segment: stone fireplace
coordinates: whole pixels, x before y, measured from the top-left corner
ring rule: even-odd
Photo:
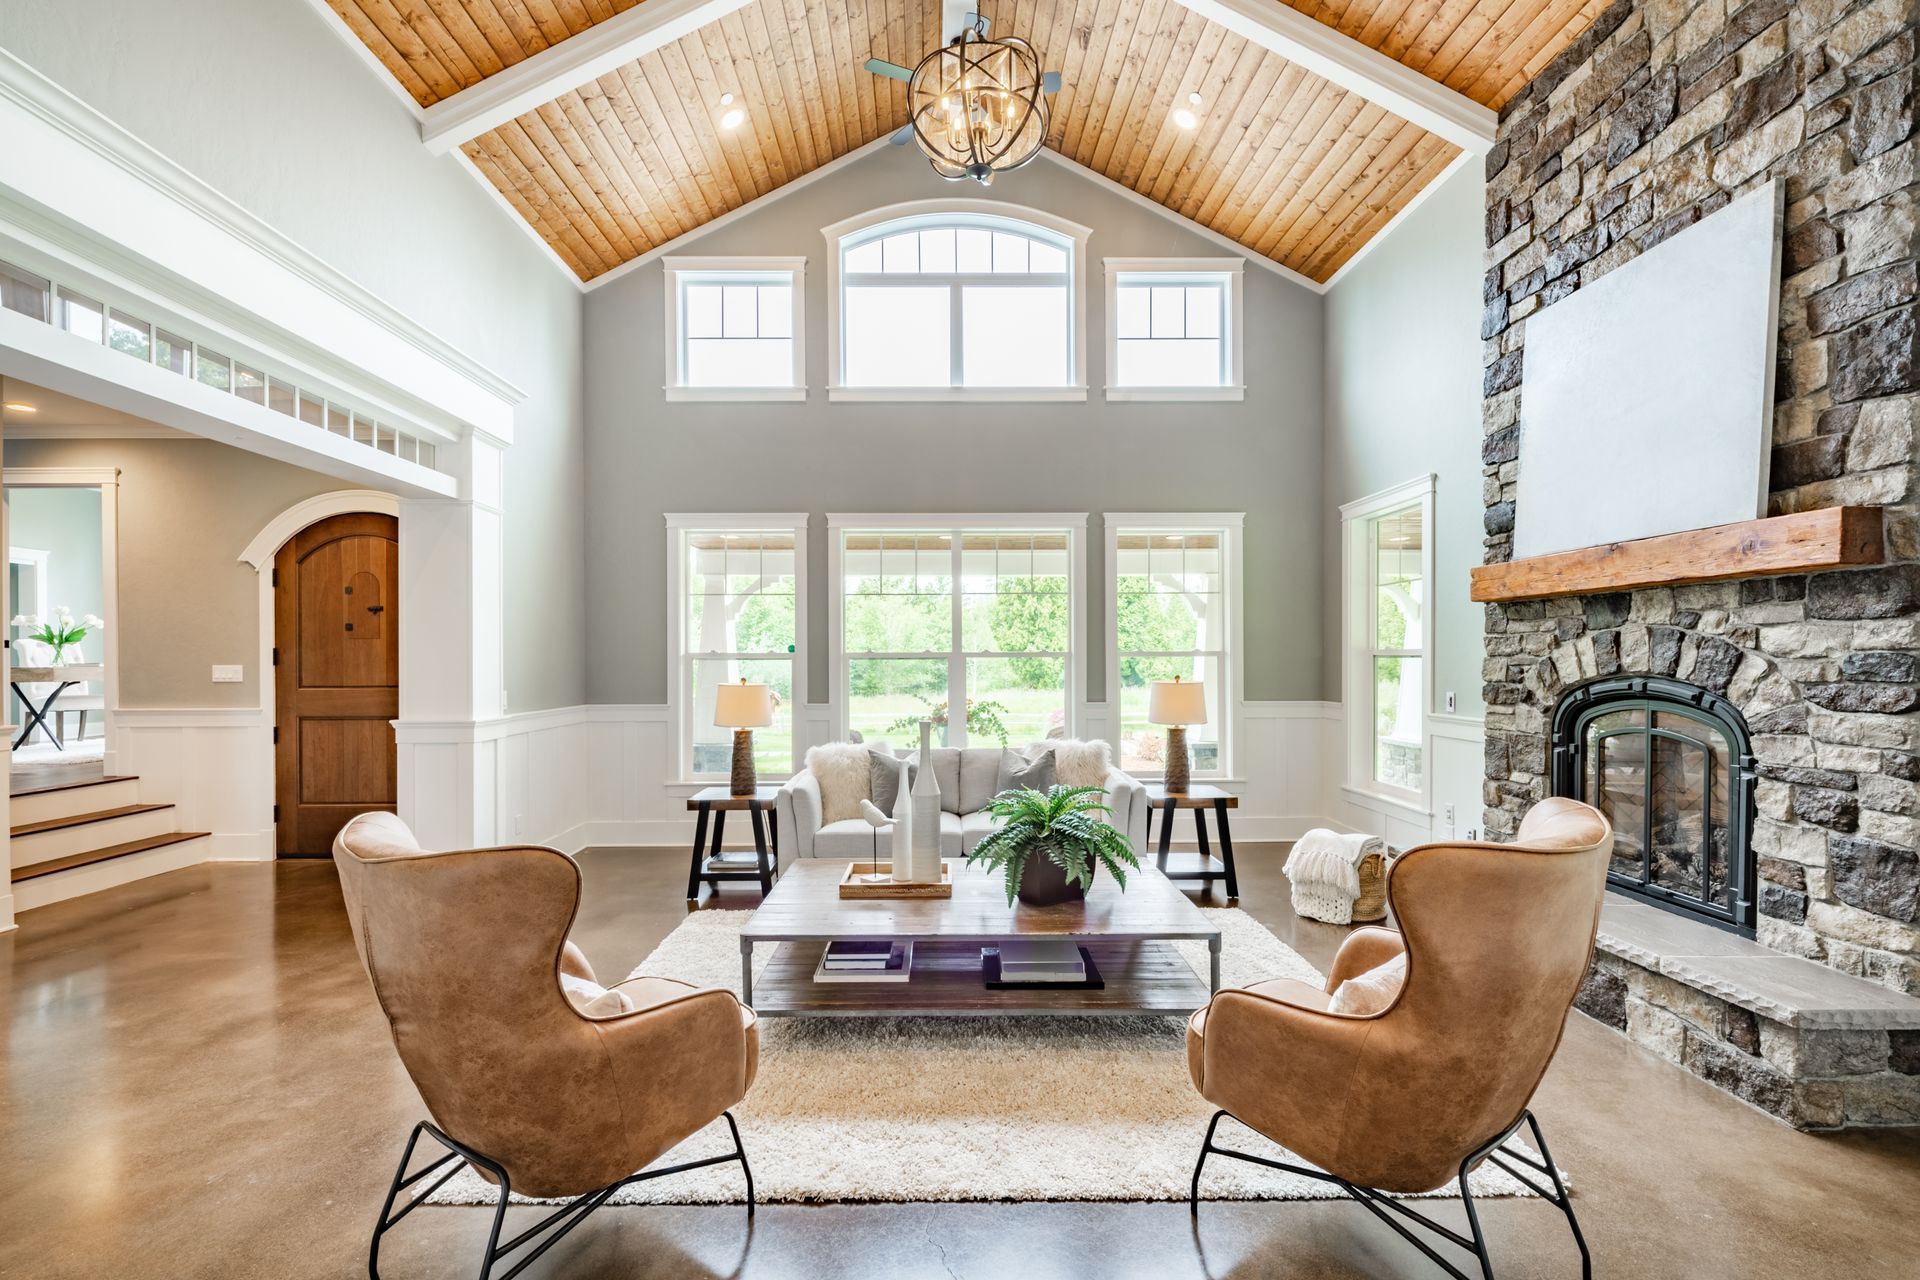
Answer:
[[[1802,1128],[1920,1123],[1920,669],[1920,489],[1916,489],[1915,427],[1920,408],[1920,176],[1913,5],[1882,0],[1620,0],[1506,108],[1488,169],[1483,478],[1487,563],[1511,560],[1528,318],[1769,180],[1787,189],[1769,514],[1849,506],[1879,508],[1885,537],[1877,565],[1489,604],[1485,615],[1485,830],[1507,838],[1531,804],[1558,791],[1608,808],[1620,832],[1598,958],[1580,1007],[1707,1080]]]

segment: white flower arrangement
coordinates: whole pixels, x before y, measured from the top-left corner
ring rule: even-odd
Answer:
[[[89,612],[76,621],[70,609],[64,605],[58,606],[52,619],[43,619],[39,614],[18,614],[11,619],[10,625],[26,631],[26,637],[49,645],[53,651],[51,665],[60,665],[65,649],[80,642],[92,631],[104,629],[104,620]]]

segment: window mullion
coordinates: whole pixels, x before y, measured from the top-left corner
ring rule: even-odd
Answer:
[[[950,385],[955,388],[964,386],[963,313],[963,290],[957,282],[948,286],[950,298]],[[956,556],[958,548],[956,539]]]

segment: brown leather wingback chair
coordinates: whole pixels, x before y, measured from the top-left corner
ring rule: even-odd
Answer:
[[[1511,844],[1460,843],[1417,846],[1393,863],[1387,886],[1399,930],[1356,929],[1342,945],[1323,989],[1285,978],[1221,992],[1188,1023],[1189,1072],[1200,1094],[1221,1109],[1210,1126],[1194,1176],[1190,1201],[1196,1212],[1201,1171],[1209,1154],[1223,1154],[1335,1182],[1456,1276],[1461,1274],[1386,1212],[1412,1218],[1473,1252],[1487,1275],[1492,1273],[1465,1176],[1484,1159],[1525,1180],[1566,1214],[1584,1260],[1588,1250],[1528,1104],[1558,1045],[1571,1004],[1591,961],[1613,835],[1604,816],[1581,802],[1555,798],[1534,806]],[[1333,1013],[1328,1003],[1339,984],[1405,952],[1405,978],[1390,1005],[1368,1016]],[[1380,1192],[1413,1193],[1437,1189],[1457,1177],[1467,1201],[1472,1240],[1444,1230]],[[1319,1167],[1308,1169],[1214,1146],[1214,1128],[1229,1115]],[[1499,1145],[1524,1124],[1529,1126],[1541,1160]]]
[[[744,1098],[758,1067],[755,1016],[730,993],[660,978],[636,978],[616,986],[635,1006],[631,1012],[591,1017],[576,1010],[562,990],[561,973],[594,981],[584,955],[566,939],[580,897],[580,873],[572,859],[550,848],[514,847],[438,853],[422,852],[408,828],[391,813],[368,813],[352,819],[335,839],[334,852],[353,936],[402,1061],[432,1117],[413,1130],[373,1236],[368,1266],[376,1277],[380,1237],[467,1161],[501,1189],[481,1276],[506,1255],[558,1224],[522,1263],[541,1252],[627,1182],[738,1159],[746,1176],[749,1214],[753,1208],[752,1181],[729,1108]],[[638,1174],[650,1162],[723,1115],[733,1135],[734,1153]],[[541,1198],[572,1197],[568,1205],[502,1247],[498,1235],[510,1191]],[[453,1152],[409,1177],[406,1171],[423,1131]],[[440,1177],[393,1213],[399,1193],[437,1172]]]

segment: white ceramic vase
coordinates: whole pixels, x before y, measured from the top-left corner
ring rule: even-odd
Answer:
[[[903,759],[898,762],[899,771],[894,811],[892,815],[892,833],[891,856],[894,879],[901,882],[909,878],[903,873],[912,861],[913,803],[909,772],[909,761]]]
[[[941,876],[940,840],[941,828],[941,795],[931,760],[932,720],[922,719],[920,723],[920,748],[917,772],[912,788],[912,809],[909,854],[905,861],[905,876],[900,875],[901,862],[896,861],[896,878],[915,883],[937,883]]]

